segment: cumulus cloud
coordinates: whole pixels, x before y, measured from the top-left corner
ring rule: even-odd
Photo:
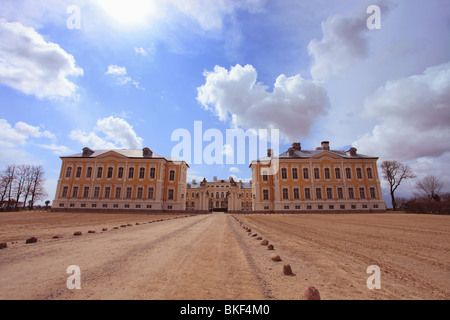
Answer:
[[[206,81],[204,85],[198,88],[198,94],[197,99],[206,110],[210,110],[222,121],[231,121],[235,127],[258,129],[279,129],[281,134],[286,138],[293,139],[308,135],[312,125],[317,117],[326,113],[329,102],[325,89],[317,82],[304,79],[299,74],[291,77],[280,75],[276,80],[272,91],[265,85],[257,81],[257,73],[254,67],[250,65],[242,66],[238,64],[229,70],[217,65],[212,72],[204,71]]]
[[[37,146],[47,150],[51,150],[54,154],[59,155],[70,152],[70,149],[65,146],[56,144],[56,136],[52,133],[38,126],[33,126],[22,121],[17,122],[13,127],[6,119],[0,119],[0,148],[3,150],[0,154],[0,163],[12,163],[17,161],[17,159],[21,159],[27,163],[31,163],[36,161],[36,157],[28,154],[25,150],[31,145]],[[42,139],[50,139],[52,143],[48,144],[42,143]]]
[[[133,79],[129,76],[127,74],[127,69],[124,67],[119,66],[115,65],[109,65],[107,70],[104,74],[112,77],[116,80],[119,85],[125,85],[129,83],[133,84],[137,89],[143,89],[140,85],[138,81]]]
[[[84,145],[94,149],[138,149],[142,148],[143,139],[137,136],[133,128],[126,120],[112,116],[98,120],[95,128],[89,134],[79,129],[73,130],[68,136],[73,140],[78,141]],[[103,137],[99,136],[100,133]]]
[[[439,157],[450,150],[450,93],[450,62],[428,68],[421,74],[395,80],[389,81],[365,100],[365,111],[368,117],[379,119],[379,124],[375,126],[371,133],[368,133],[354,143],[359,149],[393,159],[404,160],[426,157]]]
[[[10,23],[3,19],[0,19],[0,38],[2,39],[0,45],[0,83],[4,84],[28,95],[33,95],[40,99],[49,98],[49,99],[60,98],[75,98],[76,94],[77,86],[67,78],[82,76],[84,71],[77,66],[74,57],[66,52],[57,44],[45,41],[43,37],[32,28],[26,27],[17,22]]]
[[[313,64],[311,68],[311,74],[314,79],[325,80],[351,65],[357,59],[365,58],[367,54],[367,41],[363,34],[367,29],[366,23],[367,15],[362,14],[357,17],[345,17],[338,15],[334,15],[330,17],[322,23],[323,38],[319,41],[315,39],[310,42],[308,46],[308,50],[313,59]]]

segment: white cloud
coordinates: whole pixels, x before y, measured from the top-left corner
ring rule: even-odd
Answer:
[[[388,82],[365,100],[365,110],[368,116],[379,120],[379,124],[375,126],[371,133],[368,133],[354,143],[356,147],[364,151],[398,160],[408,160],[425,157],[439,157],[450,150],[450,93],[450,61],[448,63],[428,68],[421,74],[408,77]]]
[[[49,99],[60,98],[76,98],[76,94],[77,86],[67,78],[82,76],[84,71],[77,66],[74,57],[66,52],[57,44],[45,41],[45,39],[32,28],[26,27],[17,22],[10,23],[3,19],[0,19],[0,36],[1,40],[0,51],[0,83],[8,86],[28,95],[33,95],[40,99],[49,98]]]
[[[134,50],[136,55],[141,55],[145,57],[149,54],[148,53],[144,48],[140,47],[135,47]]]
[[[73,140],[78,141],[84,145],[94,149],[118,149],[122,148],[127,149],[138,149],[142,148],[143,139],[137,136],[131,125],[126,120],[111,116],[109,117],[98,120],[96,126],[92,132],[86,133],[79,129],[71,131],[69,137]],[[101,138],[97,133],[104,135]]]
[[[235,167],[230,167],[229,171],[231,172],[238,173],[240,172],[239,168]]]
[[[336,75],[341,71],[351,65],[356,60],[365,58],[367,54],[367,41],[364,36],[364,32],[367,31],[366,20],[368,16],[363,11],[358,17],[345,17],[338,15],[334,15],[330,17],[322,23],[323,38],[319,41],[315,39],[310,42],[308,46],[309,53],[313,58],[313,64],[311,68],[311,74],[314,79],[321,80],[326,80],[330,77]]]
[[[107,70],[105,74],[107,75],[124,76],[127,74],[127,71],[125,67],[121,67],[116,65],[110,65]]]
[[[107,75],[111,76],[116,79],[116,82],[120,85],[125,85],[129,83],[133,84],[137,89],[143,89],[138,81],[133,79],[127,75],[127,69],[124,67],[119,66],[115,65],[110,65],[105,73]]]
[[[281,134],[290,139],[296,139],[300,136],[308,136],[312,125],[318,116],[325,114],[329,103],[326,91],[319,83],[303,79],[299,74],[292,77],[281,75],[276,79],[273,91],[268,91],[268,87],[257,81],[257,73],[253,66],[249,65],[243,67],[238,64],[229,70],[216,65],[213,72],[205,72],[206,83],[198,89],[197,99],[206,110],[210,110],[217,115],[221,121],[231,121],[234,126],[238,127],[258,129],[279,129]]]

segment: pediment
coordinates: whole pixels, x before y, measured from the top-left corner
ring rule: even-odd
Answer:
[[[340,160],[344,158],[344,157],[338,155],[329,151],[325,150],[323,150],[323,151],[317,154],[310,157],[311,159],[330,160]]]
[[[127,157],[113,150],[110,150],[106,152],[101,154],[96,157],[98,159],[106,159],[104,158],[113,159],[127,159]]]

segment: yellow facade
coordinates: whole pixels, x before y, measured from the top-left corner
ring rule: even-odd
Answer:
[[[175,161],[156,155],[147,148],[140,150],[103,150],[95,151],[85,148],[82,154],[65,157],[61,157],[62,161],[61,171],[55,199],[53,205],[53,210],[93,210],[97,211],[108,210],[164,211],[171,210],[185,210],[185,192],[186,186],[187,164],[182,161]]]
[[[194,179],[191,183],[187,183],[186,198],[186,210],[198,212],[210,212],[216,210],[220,210],[230,212],[246,212],[252,210],[252,195],[251,182],[247,183],[241,182],[243,181],[235,182],[231,176],[229,180],[220,180],[214,179],[214,181],[208,182],[205,178],[201,183],[197,183]]]
[[[253,211],[258,212],[314,212],[318,211],[339,212],[358,210],[370,212],[385,211],[386,207],[383,201],[376,162],[377,158],[358,154],[355,148],[345,151],[330,150],[328,142],[323,142],[321,147],[314,150],[301,150],[301,143],[295,143],[289,150],[277,157],[270,157],[251,162],[253,182],[253,192],[255,196]]]

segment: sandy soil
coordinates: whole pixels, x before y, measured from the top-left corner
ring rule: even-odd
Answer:
[[[302,299],[305,288],[311,284],[319,289],[322,299],[450,299],[450,216],[393,214],[361,215],[233,215],[217,213],[211,215],[181,216],[97,214],[38,213],[0,213],[0,242],[7,242],[8,248],[0,250],[0,299],[96,299],[219,300]],[[81,290],[69,290],[65,284],[69,276],[66,271],[70,265],[79,265],[81,272]],[[369,290],[365,282],[369,276],[366,272],[368,265],[378,265],[381,271],[381,289]],[[276,250],[270,251],[256,239],[260,236],[273,244]],[[295,275],[285,276],[282,272],[284,264],[290,264]],[[33,235],[40,240],[34,244],[25,244],[25,240]],[[269,257],[276,252],[283,260],[275,263]],[[250,236],[242,226],[250,227],[258,236]],[[82,231],[84,235],[77,237],[72,235],[76,231]],[[87,230],[95,230],[96,234],[87,234]],[[101,232],[101,228],[108,228],[107,232]],[[55,234],[63,238],[52,239]]]

